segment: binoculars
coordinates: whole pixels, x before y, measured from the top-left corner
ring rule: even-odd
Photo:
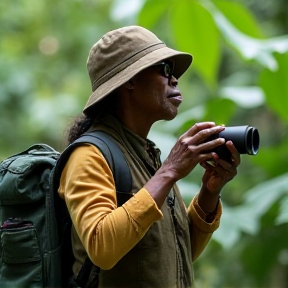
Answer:
[[[217,135],[213,137],[213,139],[220,138],[224,138],[226,141],[231,140],[236,148],[240,154],[256,155],[258,153],[260,142],[260,138],[259,133],[257,128],[247,125],[245,126],[237,126],[225,127],[225,130],[221,132]],[[228,162],[231,162],[231,153],[225,145],[217,146],[213,151],[217,153],[220,158]]]

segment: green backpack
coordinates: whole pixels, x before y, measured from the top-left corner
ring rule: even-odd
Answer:
[[[0,246],[0,288],[63,287],[68,287],[72,274],[73,254],[71,248],[71,220],[64,201],[58,195],[58,190],[61,173],[71,153],[75,147],[86,143],[90,143],[98,147],[106,159],[113,173],[116,185],[118,207],[131,197],[131,191],[132,181],[129,167],[123,154],[111,136],[103,132],[94,131],[82,136],[66,148],[61,155],[51,147],[45,144],[36,144],[24,151],[8,158],[0,163],[0,231],[1,235]],[[75,282],[80,287],[84,287],[88,279],[93,265],[88,256]]]

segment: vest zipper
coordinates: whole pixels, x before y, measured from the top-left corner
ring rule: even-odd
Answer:
[[[181,254],[179,242],[177,234],[177,229],[178,223],[175,213],[175,196],[172,190],[171,190],[167,198],[167,203],[170,209],[171,214],[173,222],[173,227],[176,243],[176,253],[178,265],[177,264],[178,268],[180,282],[180,286],[179,288],[185,288],[184,279],[183,267],[183,263]],[[177,286],[178,288],[178,283],[177,282]]]

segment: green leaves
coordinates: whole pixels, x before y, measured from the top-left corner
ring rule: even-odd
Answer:
[[[203,121],[214,121],[218,124],[233,125],[249,124],[260,129],[260,151],[255,157],[244,155],[236,178],[227,184],[221,193],[224,208],[220,227],[213,235],[212,242],[218,242],[225,251],[224,257],[240,268],[240,277],[234,276],[235,281],[228,282],[226,275],[220,283],[210,287],[224,287],[223,283],[228,283],[225,287],[262,287],[267,275],[272,274],[271,270],[277,260],[275,253],[280,253],[284,242],[280,240],[282,233],[280,224],[287,229],[288,216],[287,212],[288,177],[287,173],[288,159],[287,138],[288,108],[288,35],[267,38],[267,29],[261,30],[263,26],[255,16],[239,1],[197,1],[193,0],[179,1],[154,1],[148,0],[139,15],[140,23],[152,28],[160,38],[169,39],[176,49],[187,51],[194,56],[193,64],[187,73],[179,80],[179,88],[183,91],[184,100],[181,107],[181,112],[173,121],[158,123],[153,127],[153,138],[162,150],[164,160],[175,140],[196,122]],[[184,197],[187,202],[197,193],[203,171],[196,168],[189,176],[179,182]],[[268,244],[277,241],[278,246],[270,254],[262,251],[272,251]],[[276,30],[272,34],[273,24],[269,31],[271,35],[282,35]],[[219,275],[223,266],[219,267],[215,273]],[[258,260],[265,261],[264,266]],[[238,281],[244,277],[247,281]],[[262,13],[264,8],[258,10]],[[174,138],[167,136],[173,134]]]
[[[221,220],[221,225],[213,237],[217,241],[222,244],[223,248],[228,250],[234,246],[240,239],[243,233],[256,234],[260,231],[261,224],[260,219],[269,211],[271,207],[285,195],[288,193],[288,174],[286,173],[267,181],[260,183],[246,192],[243,204],[237,207],[230,208],[224,206],[225,212]],[[288,222],[288,218],[284,218],[288,214],[282,210],[276,221],[279,224]]]
[[[149,29],[153,28],[153,26],[155,26],[159,20],[167,10],[170,7],[167,5],[167,1],[163,0],[156,0],[158,1],[152,0],[148,0],[147,2],[146,0],[141,10],[138,15],[138,24]]]
[[[287,216],[288,118],[288,46],[287,23],[288,13],[284,1],[260,1],[194,0],[128,0],[70,1],[68,6],[64,1],[16,0],[12,1],[0,1],[1,48],[0,59],[0,123],[0,158],[5,157],[36,141],[46,142],[61,150],[65,144],[63,131],[74,115],[80,113],[91,92],[90,82],[85,67],[88,53],[92,45],[107,31],[125,25],[141,25],[151,30],[170,47],[191,53],[194,57],[193,64],[180,80],[178,85],[184,99],[178,115],[173,121],[156,123],[148,137],[162,149],[162,160],[167,157],[177,138],[198,121],[213,121],[218,124],[233,125],[249,124],[260,128],[260,151],[255,157],[244,155],[237,176],[223,188],[222,195],[224,209],[220,228],[213,236],[210,246],[215,248],[211,257],[202,256],[200,263],[212,263],[216,253],[221,253],[218,243],[226,250],[222,253],[223,261],[207,268],[222,280],[218,284],[213,277],[206,277],[207,267],[203,266],[202,270],[208,287],[263,287],[263,283],[272,272],[265,270],[265,277],[257,270],[264,270],[260,260],[266,263],[266,268],[277,264],[277,257],[266,253],[277,241],[277,251],[288,249],[281,240],[283,229],[287,229]],[[179,182],[183,194],[188,203],[199,189],[203,172],[202,167],[197,167],[189,176]],[[226,274],[231,265],[224,266],[225,256],[234,263],[236,270]],[[234,274],[237,281],[229,283],[227,274]],[[57,47],[53,50],[50,45],[54,43]],[[259,269],[252,268],[258,265]]]
[[[235,49],[240,53],[243,58],[249,60],[253,60],[257,62],[261,65],[270,69],[271,70],[277,70],[277,62],[273,54],[275,52],[281,53],[285,53],[288,49],[288,36],[284,37],[280,37],[264,40],[257,39],[249,35],[245,34],[239,30],[230,22],[228,20],[223,13],[216,8],[216,6],[212,5],[212,2],[207,2],[207,7],[212,15],[217,25],[226,41]],[[253,29],[252,23],[250,20],[250,24]],[[256,30],[254,27],[254,31]]]
[[[230,23],[232,25],[244,34],[257,38],[263,38],[263,34],[253,14],[243,5],[239,2],[233,1],[229,1],[213,0],[215,1],[207,2],[204,4],[210,12],[209,6],[213,3],[218,10],[222,12]]]
[[[280,208],[278,216],[276,220],[276,224],[279,225],[283,224],[288,222],[288,208],[287,210],[288,204],[288,196],[284,197],[280,204]]]
[[[288,122],[288,114],[287,110],[288,104],[288,80],[287,82],[288,76],[288,51],[284,54],[275,53],[274,57],[277,62],[277,69],[274,70],[264,69],[259,78],[259,83],[265,93],[267,103],[271,109],[285,121]]]
[[[179,3],[175,6],[171,15],[171,20],[177,46],[178,49],[191,53],[194,57],[193,64],[193,69],[197,70],[199,74],[203,77],[205,82],[214,88],[217,84],[217,77],[220,59],[221,55],[219,39],[219,35],[213,19],[209,12],[197,1],[179,1]]]

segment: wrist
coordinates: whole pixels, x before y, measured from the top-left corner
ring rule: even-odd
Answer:
[[[176,172],[171,169],[165,169],[165,167],[163,166],[158,170],[157,171],[153,177],[159,177],[164,182],[173,186],[179,179],[178,174]]]
[[[209,214],[210,213],[214,213],[217,209],[220,197],[220,191],[211,193],[209,190],[202,186],[198,196],[198,204],[203,211],[204,212]]]
[[[209,214],[213,214],[214,215],[217,211],[220,199],[221,198],[219,194],[218,199],[216,205],[213,211],[206,211],[199,205],[203,212],[208,215]]]
[[[175,179],[168,173],[164,173],[158,170],[155,174],[144,186],[145,188],[155,201],[156,202],[158,207],[161,208],[168,194],[172,188],[175,183]]]
[[[202,211],[204,214],[205,212],[204,220],[208,223],[212,223],[214,220],[217,213],[220,200],[220,195],[218,195],[216,205],[214,206],[214,210],[211,209],[213,209],[212,207],[214,204],[211,206],[207,206],[199,204],[199,194],[198,196],[198,205]],[[209,210],[205,210],[207,209],[204,207],[209,207]]]

